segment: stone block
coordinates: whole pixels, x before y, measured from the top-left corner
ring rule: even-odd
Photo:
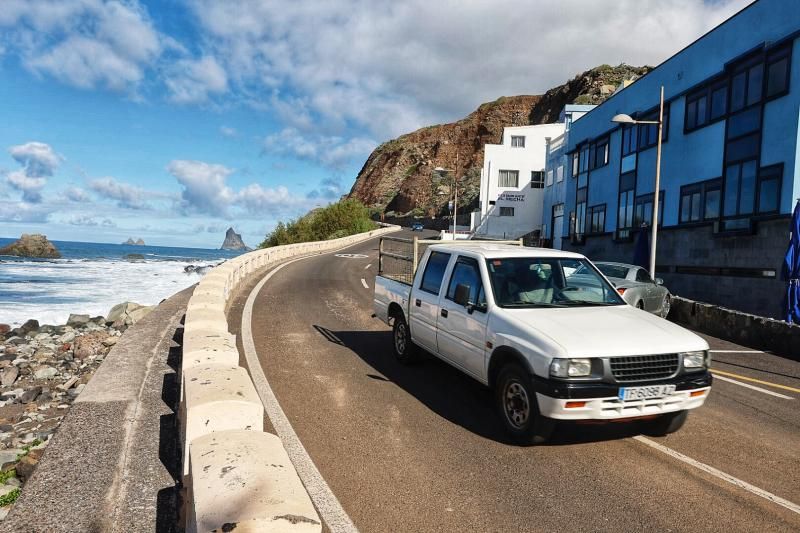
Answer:
[[[188,494],[186,532],[191,533],[221,530],[227,524],[231,531],[255,531],[317,533],[322,530],[321,521],[279,438],[273,434],[239,430],[211,433],[193,441],[190,454],[191,472]]]
[[[187,443],[184,447],[184,475],[188,474],[188,452],[193,441],[200,436],[216,431],[222,431],[235,429],[263,431],[263,406],[246,370],[238,366],[218,364],[207,364],[187,368],[183,374],[183,395],[180,412],[182,442]]]

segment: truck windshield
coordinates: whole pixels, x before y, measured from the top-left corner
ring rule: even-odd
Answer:
[[[567,258],[542,258],[522,257],[518,258],[488,259],[487,265],[496,304],[501,307],[564,307],[626,305],[613,287],[604,280],[587,260]]]

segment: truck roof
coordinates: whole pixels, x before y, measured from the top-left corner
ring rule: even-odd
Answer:
[[[456,244],[452,243],[448,244],[447,243],[431,245],[429,248],[435,251],[444,251],[448,252],[461,251],[470,252],[488,259],[497,258],[526,257],[552,257],[582,259],[586,257],[581,254],[548,248],[525,247],[506,244],[497,244],[487,241],[461,241]]]

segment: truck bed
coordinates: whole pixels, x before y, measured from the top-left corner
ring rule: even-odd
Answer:
[[[375,279],[373,304],[376,317],[384,322],[388,323],[388,307],[394,302],[398,304],[406,313],[411,289],[411,283],[395,279],[382,275],[378,275]]]

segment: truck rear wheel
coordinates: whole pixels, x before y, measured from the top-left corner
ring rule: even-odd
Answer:
[[[678,431],[684,424],[688,417],[688,411],[685,410],[671,413],[669,413],[659,416],[659,418],[649,423],[646,432],[649,436],[663,436]]]
[[[535,393],[529,373],[516,364],[512,363],[505,366],[501,371],[498,377],[495,390],[497,407],[502,420],[514,440],[520,444],[525,445],[544,443],[550,438],[556,421],[542,416],[539,411]]]
[[[393,325],[393,345],[396,359],[402,364],[407,365],[416,361],[418,357],[418,349],[411,340],[410,331],[403,315],[399,315],[394,318]]]

